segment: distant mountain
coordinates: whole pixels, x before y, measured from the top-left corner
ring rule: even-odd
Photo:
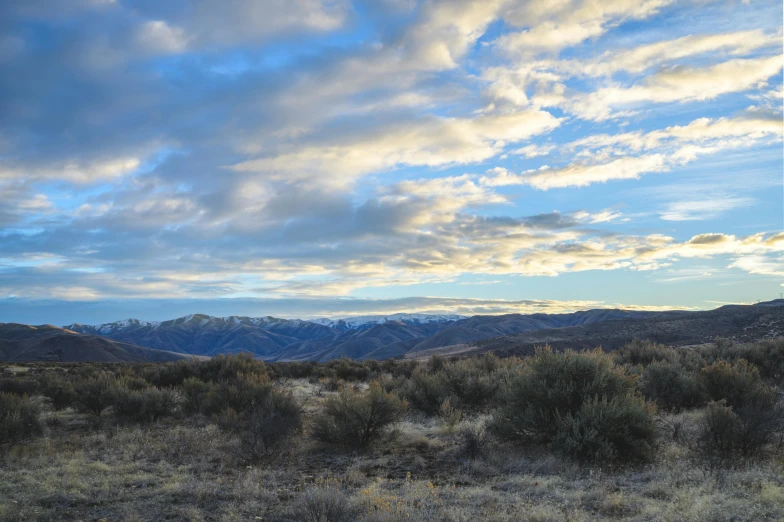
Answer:
[[[81,333],[105,336],[118,341],[186,354],[208,356],[224,353],[249,352],[260,358],[271,361],[298,360],[324,361],[345,356],[357,359],[383,359],[440,347],[480,341],[501,336],[536,330],[555,328],[621,319],[650,317],[654,312],[600,309],[564,314],[542,314],[462,317],[457,315],[400,314],[384,316],[363,316],[340,319],[318,319],[310,321],[269,317],[254,318],[237,316],[221,317],[195,314],[168,321],[148,322],[132,319],[99,325],[72,324],[65,328]]]
[[[12,323],[0,323],[0,361],[14,361],[18,362],[41,361],[74,362],[159,362],[180,360],[188,357],[180,354],[138,346],[93,335],[87,335],[49,325],[35,326]]]
[[[558,328],[531,330],[511,335],[497,336],[480,341],[434,348],[429,350],[407,353],[408,357],[424,357],[439,353],[443,355],[457,354],[466,355],[490,352],[505,355],[523,355],[532,353],[536,346],[549,345],[555,349],[590,349],[598,347],[611,351],[621,347],[636,338],[651,340],[672,346],[681,346],[708,343],[719,337],[729,338],[737,342],[745,342],[784,337],[784,301],[779,300],[752,306],[734,305],[724,306],[714,310],[694,312],[667,312],[602,321],[595,321]]]
[[[354,329],[361,329],[370,328],[374,325],[392,322],[398,322],[406,324],[442,323],[451,322],[466,318],[465,316],[450,314],[439,315],[433,314],[411,314],[399,313],[388,315],[371,315],[350,317],[339,319],[334,319],[322,318],[310,320],[311,322],[337,329],[342,331]]]

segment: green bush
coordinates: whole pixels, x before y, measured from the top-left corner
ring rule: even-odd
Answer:
[[[346,494],[336,487],[314,487],[304,491],[294,502],[292,510],[293,520],[304,522],[352,522],[357,520],[358,511]]]
[[[450,390],[445,381],[443,373],[439,372],[434,374],[429,373],[421,369],[416,369],[406,383],[402,393],[410,403],[412,407],[429,415],[436,415],[441,405],[450,395]]]
[[[447,359],[437,354],[431,357],[428,361],[427,366],[427,371],[430,373],[436,373],[443,370],[447,363]]]
[[[77,410],[84,413],[89,413],[99,417],[103,411],[112,405],[113,399],[112,392],[118,385],[116,378],[105,375],[100,375],[77,383],[74,387],[74,405]]]
[[[635,378],[623,367],[614,366],[611,357],[598,350],[584,353],[569,352],[558,354],[547,348],[537,350],[532,363],[513,378],[504,394],[499,408],[490,423],[489,428],[495,435],[513,441],[543,443],[572,458],[583,461],[617,461],[645,460],[649,457],[655,438],[653,411],[638,394],[635,388]]]
[[[234,379],[217,382],[208,382],[195,378],[189,378],[184,381],[182,386],[183,402],[183,410],[186,414],[201,413],[205,415],[217,415],[228,410],[232,410],[243,416],[247,416],[254,406],[262,403],[274,387],[267,374],[239,374]]]
[[[574,352],[554,353],[550,348],[538,349],[530,365],[521,373],[513,377],[501,400],[501,407],[497,410],[489,427],[496,435],[507,439],[548,443],[552,441],[560,428],[563,419],[578,412],[585,402],[595,398],[606,398],[610,401],[615,397],[633,394],[635,390],[635,378],[627,373],[622,367],[616,367],[610,357],[600,351],[578,353]]]
[[[341,444],[349,448],[363,449],[381,437],[389,426],[401,419],[407,405],[397,395],[385,392],[377,382],[373,382],[367,392],[345,389],[337,395],[327,399],[324,414],[315,421],[312,434],[319,441],[332,444]]]
[[[680,358],[678,353],[675,349],[647,340],[635,339],[614,353],[614,357],[616,364],[625,364],[646,366],[654,362],[660,361],[677,362]]]
[[[681,364],[668,361],[655,361],[645,367],[640,380],[640,388],[644,396],[648,399],[655,402],[660,408],[673,411],[701,406],[705,403],[702,390],[695,376],[683,370]]]
[[[255,406],[245,421],[240,416],[234,427],[235,431],[239,431],[240,447],[240,455],[243,460],[257,463],[278,453],[292,440],[292,436],[299,432],[302,427],[302,410],[301,406],[291,393],[274,390],[261,403]]]
[[[485,406],[495,398],[499,385],[485,364],[486,358],[472,358],[452,362],[444,366],[443,373],[445,383],[452,396],[457,397],[461,405],[469,409],[478,410]]]
[[[202,403],[210,393],[219,386],[215,383],[207,383],[195,377],[191,377],[184,380],[181,387],[181,392],[183,396],[182,408],[184,413],[190,415],[202,412],[207,409],[206,404]],[[219,413],[217,411],[208,413]]]
[[[29,397],[0,391],[0,444],[17,444],[42,435],[44,430],[40,418],[40,411],[37,403]]]
[[[333,371],[336,378],[346,381],[360,381],[365,380],[369,377],[370,373],[369,369],[362,363],[354,361],[346,357],[342,357],[342,358],[330,361],[324,366]]]
[[[697,432],[692,441],[692,451],[712,467],[733,462],[740,453],[739,443],[743,427],[742,421],[734,411],[723,401],[709,403],[697,427]]]
[[[764,385],[758,369],[742,358],[731,363],[722,360],[704,368],[697,374],[698,382],[707,398],[713,401],[725,400],[729,406],[736,407],[744,403],[747,397],[755,392],[759,387]]]
[[[195,369],[194,376],[198,377],[202,380],[210,382],[221,382],[234,380],[242,376],[249,378],[253,377],[269,379],[269,372],[264,362],[255,359],[252,354],[246,353],[232,355],[219,355],[207,361],[201,361],[194,364]]]
[[[446,398],[439,408],[438,417],[440,422],[450,433],[456,429],[463,417],[463,412],[453,404],[458,401],[452,398]]]
[[[729,341],[719,341],[712,347],[704,348],[700,350],[703,357],[712,362],[719,360],[733,361],[744,359],[757,368],[762,378],[779,385],[784,385],[784,339],[780,338],[745,344],[736,344]]]
[[[551,445],[553,449],[575,460],[587,462],[644,461],[651,459],[656,438],[655,422],[652,407],[648,405],[639,397],[633,395],[615,396],[612,400],[595,397],[588,400],[577,412],[567,414],[560,427]]]
[[[472,460],[479,458],[485,453],[487,442],[487,433],[484,425],[469,425],[461,429],[460,434],[460,444],[459,449],[461,454]]]
[[[74,387],[70,382],[59,376],[55,375],[47,375],[42,378],[41,383],[41,394],[50,399],[54,408],[59,411],[71,406],[74,400],[75,394]]]
[[[113,411],[117,418],[126,422],[149,423],[155,422],[163,417],[175,415],[180,399],[179,394],[170,389],[147,388],[142,390],[120,387],[111,391]]]
[[[423,369],[415,370],[403,390],[403,394],[415,409],[430,415],[437,415],[445,400],[450,399],[452,406],[476,411],[486,406],[494,400],[499,389],[499,380],[494,372],[496,368],[495,360],[482,357],[431,364],[429,370]]]
[[[35,379],[28,377],[15,377],[0,378],[0,392],[11,393],[18,395],[26,395],[30,396],[38,394],[39,389],[39,382]]]
[[[759,458],[773,442],[784,436],[784,405],[776,388],[768,385],[762,378],[757,367],[739,358],[733,362],[719,361],[701,370],[698,375],[699,382],[705,395],[712,401],[705,413],[700,425],[695,451],[713,465],[720,461],[725,464],[741,459]]]

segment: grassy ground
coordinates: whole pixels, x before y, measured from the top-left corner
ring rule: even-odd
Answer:
[[[273,460],[257,466],[246,466],[237,455],[238,442],[205,419],[169,419],[148,427],[117,426],[108,413],[97,427],[91,418],[68,409],[61,412],[46,411],[48,435],[29,444],[12,447],[3,455],[0,470],[0,520],[302,520],[302,515],[294,515],[306,492],[314,488],[346,497],[357,512],[348,520],[444,520],[448,521],[587,520],[688,520],[735,521],[784,520],[784,463],[780,458],[761,464],[746,464],[730,470],[708,470],[691,459],[683,444],[674,440],[662,421],[661,445],[655,463],[641,467],[610,470],[567,463],[539,450],[513,447],[487,439],[481,443],[482,455],[472,460],[463,452],[460,428],[449,430],[433,419],[410,413],[391,438],[360,455],[327,448],[310,441],[307,430]],[[303,401],[307,420],[311,418],[330,393],[304,380],[292,380],[286,384]],[[482,423],[481,418],[463,420],[463,425]]]

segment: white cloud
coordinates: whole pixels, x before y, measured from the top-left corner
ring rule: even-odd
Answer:
[[[672,0],[559,0],[555,2],[527,2],[515,5],[505,16],[506,22],[519,27],[528,27],[527,30],[502,36],[497,41],[498,46],[513,53],[534,53],[544,51],[554,52],[580,43],[590,38],[599,36],[621,21],[627,19],[638,19],[650,16],[674,1]]]
[[[726,196],[710,199],[684,200],[670,202],[660,213],[661,219],[668,221],[685,221],[706,220],[713,219],[731,210],[750,206],[755,203],[755,199],[748,197],[731,197]]]
[[[687,164],[703,155],[736,148],[746,148],[771,140],[779,140],[784,132],[784,126],[780,121],[752,117],[713,120],[701,117],[685,126],[675,126],[647,132],[632,132],[613,135],[602,134],[579,139],[563,148],[576,153],[577,160],[563,167],[545,167],[514,175],[505,170],[494,171],[483,179],[483,183],[492,186],[527,184],[542,190],[570,187],[581,187],[613,180],[637,179],[643,174],[669,171],[675,166]]]
[[[593,120],[603,120],[613,116],[613,110],[619,108],[636,107],[643,103],[658,103],[700,101],[711,99],[727,93],[740,92],[765,85],[768,79],[781,71],[784,60],[783,55],[769,57],[731,60],[704,68],[676,67],[650,75],[644,82],[628,87],[616,86],[603,88],[591,93],[577,96],[565,102],[569,110],[583,118]]]
[[[136,37],[140,46],[147,51],[155,53],[170,54],[174,54],[182,52],[186,50],[188,44],[188,40],[183,29],[170,26],[165,21],[157,20],[145,22],[139,29]]]
[[[521,148],[510,151],[509,154],[520,155],[529,158],[544,156],[548,155],[550,152],[556,148],[556,146],[551,144],[545,145],[538,145],[532,144]]]
[[[70,160],[63,164],[59,164],[43,167],[24,169],[20,167],[15,167],[4,169],[0,166],[0,179],[54,179],[79,183],[85,183],[122,177],[138,169],[142,163],[139,157],[119,157],[102,160],[94,160],[86,163],[78,160]]]
[[[779,46],[781,39],[780,35],[768,34],[761,30],[753,30],[705,35],[690,35],[670,40],[665,40],[640,46],[627,50],[613,52],[609,51],[590,61],[564,60],[554,64],[561,72],[577,73],[592,76],[609,75],[621,71],[639,74],[664,63],[671,63],[679,59],[701,54],[719,51],[724,51],[732,55],[742,55],[763,47]]]
[[[775,257],[762,255],[752,255],[740,257],[733,262],[729,267],[738,268],[752,274],[765,275],[780,277],[784,277],[784,257],[780,256]]]
[[[398,124],[359,136],[351,136],[349,141],[344,143],[318,144],[294,147],[292,151],[240,163],[231,167],[237,171],[269,174],[273,179],[306,180],[316,183],[341,184],[363,175],[405,165],[437,167],[443,165],[476,163],[497,156],[507,143],[514,143],[556,128],[561,121],[546,111],[527,110],[509,114],[485,114],[472,118],[430,118]]]

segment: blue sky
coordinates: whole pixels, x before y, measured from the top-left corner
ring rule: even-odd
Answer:
[[[558,312],[597,307],[702,309],[777,297],[784,281],[782,110],[782,5],[780,1],[643,0],[473,1],[357,0],[190,0],[9,0],[0,9],[0,320],[39,323],[104,322],[123,318],[162,319],[193,313],[311,317],[403,312],[497,313]]]

